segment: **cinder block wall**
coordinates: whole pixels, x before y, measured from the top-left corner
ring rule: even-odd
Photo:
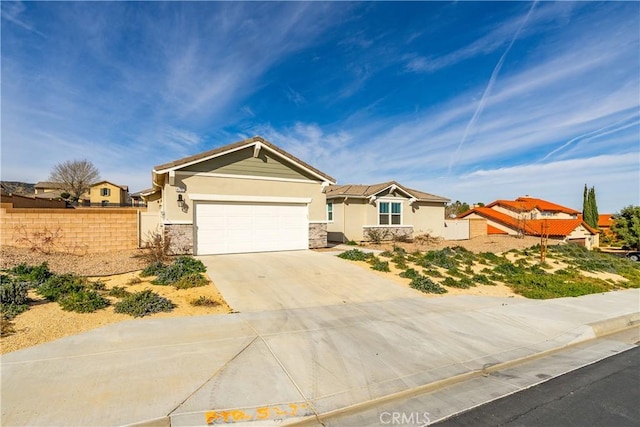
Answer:
[[[50,245],[49,250],[56,252],[65,252],[77,254],[93,253],[136,249],[138,245],[138,210],[132,209],[97,208],[93,209],[15,209],[3,204],[0,208],[0,244],[9,246],[26,247]]]
[[[483,218],[469,218],[469,239],[473,239],[474,237],[485,236],[487,235],[487,220]]]

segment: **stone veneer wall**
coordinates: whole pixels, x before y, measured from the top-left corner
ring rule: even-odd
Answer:
[[[165,238],[170,238],[170,245],[169,249],[170,253],[176,255],[193,254],[193,224],[164,224],[164,232]]]
[[[413,227],[409,227],[405,226],[404,227],[382,226],[364,226],[363,229],[363,241],[369,241],[371,240],[368,234],[368,230],[377,231],[381,232],[382,240],[389,241],[394,239],[394,237],[406,236],[409,240],[413,235]]]
[[[327,247],[327,223],[309,223],[309,248],[312,249],[319,248],[323,248]]]

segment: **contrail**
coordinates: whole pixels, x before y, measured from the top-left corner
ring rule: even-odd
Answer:
[[[450,174],[454,163],[470,131],[483,111],[489,96],[506,57],[532,13],[537,3],[537,0],[532,3],[532,5],[527,14],[511,40],[507,48],[500,58],[493,71],[487,86],[484,92],[476,110],[466,127],[462,138],[449,163],[448,172]]]
[[[640,120],[636,120],[636,121],[623,126],[608,130],[607,129],[617,125],[629,119],[629,117],[612,124],[607,125],[601,128],[591,132],[573,138],[565,143],[561,146],[553,150],[540,160],[541,162],[547,159],[559,151],[563,149],[571,144],[576,141],[584,138],[597,137],[606,135],[617,132],[624,129],[631,127],[640,123]]]

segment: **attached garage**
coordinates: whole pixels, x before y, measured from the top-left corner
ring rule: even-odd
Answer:
[[[308,249],[309,245],[309,235],[308,202],[299,203],[247,202],[216,202],[198,201],[195,206],[196,252],[199,255],[258,252],[296,250]]]
[[[201,255],[292,250],[325,247],[327,242],[327,225],[325,188],[335,183],[334,179],[260,137],[255,137],[155,167],[153,173],[154,192],[160,196],[148,201],[148,211],[157,210],[165,235],[171,239],[171,252]]]

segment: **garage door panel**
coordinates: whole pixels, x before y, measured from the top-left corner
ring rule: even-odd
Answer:
[[[304,249],[308,248],[308,210],[307,205],[299,204],[254,204],[232,203],[200,203],[196,206],[197,244],[197,254],[213,254],[254,252]]]

